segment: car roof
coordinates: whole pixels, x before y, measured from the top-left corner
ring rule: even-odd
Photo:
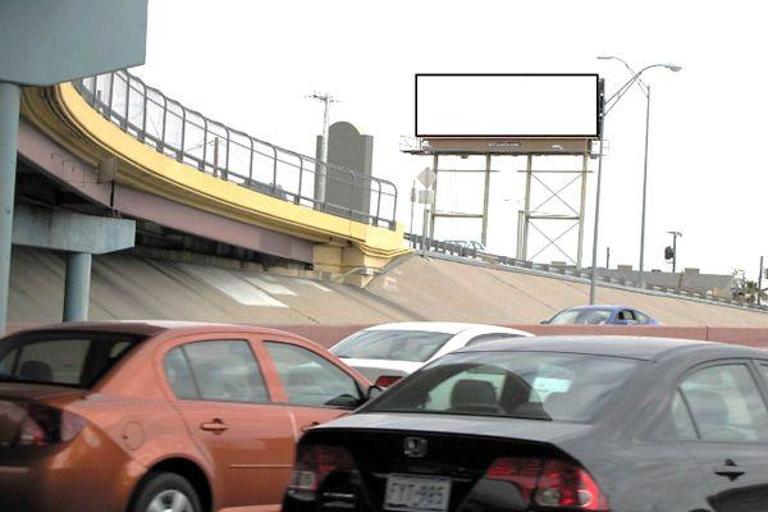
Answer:
[[[434,332],[439,332],[449,334],[458,334],[464,331],[472,329],[480,329],[485,330],[490,329],[512,333],[517,331],[513,329],[495,325],[472,323],[450,322],[423,321],[421,322],[405,322],[387,323],[369,327],[363,330],[369,331],[378,330],[404,330]]]
[[[43,331],[49,332],[54,331],[100,332],[121,333],[148,336],[155,336],[168,331],[190,333],[212,331],[248,331],[256,333],[285,335],[290,334],[279,330],[252,325],[240,324],[212,323],[185,321],[152,320],[130,320],[126,321],[71,322],[43,325],[14,332],[13,335],[18,335]],[[301,336],[292,335],[297,338]]]
[[[509,351],[561,352],[591,355],[602,355],[656,361],[693,348],[719,349],[735,357],[767,357],[765,352],[754,348],[707,341],[634,336],[545,336],[541,337],[529,338],[522,341],[516,338],[496,341],[491,341],[478,345],[472,345],[457,352],[504,352]]]
[[[637,309],[632,307],[622,305],[608,304],[597,304],[593,305],[585,305],[569,307],[563,311],[572,310],[579,310],[602,309],[609,309],[613,310],[618,309]]]

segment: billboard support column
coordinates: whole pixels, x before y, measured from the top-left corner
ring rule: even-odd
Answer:
[[[429,239],[434,241],[435,223],[436,217],[435,213],[436,209],[436,204],[438,189],[438,177],[439,173],[438,166],[439,160],[437,154],[433,154],[433,170],[434,174],[433,191],[433,195],[431,203],[431,207],[429,215]]]
[[[0,336],[5,332],[7,319],[12,240],[17,151],[17,144],[20,102],[20,86],[6,82],[0,82]]]
[[[580,205],[579,212],[578,244],[577,251],[577,268],[581,271],[583,260],[583,240],[584,230],[585,208],[587,185],[588,164],[589,158],[589,153],[585,153],[583,156],[582,164]]]
[[[491,154],[486,154],[485,177],[484,188],[483,211],[482,223],[481,242],[485,248],[487,246],[487,239],[489,208],[490,181],[491,169]]]
[[[526,185],[524,209],[525,222],[524,223],[522,232],[523,236],[522,245],[522,250],[521,252],[523,260],[527,260],[528,239],[530,216],[531,212],[530,210],[531,206],[530,202],[532,179],[532,163],[533,155],[527,155],[526,176]]]

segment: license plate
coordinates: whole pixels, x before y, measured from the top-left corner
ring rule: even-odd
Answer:
[[[389,475],[387,479],[384,508],[388,510],[408,512],[446,512],[448,508],[451,484],[450,478],[414,476],[412,475]]]

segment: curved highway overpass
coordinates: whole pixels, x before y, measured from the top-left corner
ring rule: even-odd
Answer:
[[[124,70],[47,88],[25,88],[23,95],[19,147],[20,155],[83,195],[118,213],[145,219],[189,233],[287,259],[313,264],[315,270],[342,273],[361,267],[380,268],[392,258],[407,252],[401,227],[396,222],[397,188],[385,180],[363,176],[351,170],[323,164],[312,158],[276,146],[225,126],[179,104]],[[315,183],[318,176],[350,190],[350,204],[332,204],[319,198]]]

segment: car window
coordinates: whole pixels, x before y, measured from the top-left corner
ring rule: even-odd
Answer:
[[[676,438],[683,440],[692,440],[698,437],[694,424],[687,406],[682,396],[681,392],[677,390],[673,398],[671,406],[671,411],[672,423],[675,430]]]
[[[517,338],[522,336],[518,334],[498,333],[489,333],[487,334],[482,334],[474,337],[467,342],[466,346],[470,346],[485,342],[494,341],[511,338]]]
[[[19,352],[18,349],[7,351],[7,353],[0,359],[0,375],[12,375],[14,365]]]
[[[72,339],[63,344],[59,340],[44,341],[27,344],[21,350],[16,364],[19,369],[19,375],[23,377],[31,377],[31,380],[37,380],[57,382],[65,384],[79,384],[86,357],[91,341],[87,339]]]
[[[130,348],[143,339],[143,337],[116,333],[90,333],[32,332],[5,339],[0,347],[0,381],[7,380],[37,383],[45,383],[90,388],[128,352]]]
[[[516,351],[512,353],[488,352],[469,352],[448,354],[391,389],[365,409],[366,412],[403,412],[517,417],[561,421],[589,421],[611,396],[629,377],[639,362],[635,360],[576,354],[542,353]]]
[[[585,324],[594,325],[603,324],[609,321],[612,315],[612,310],[608,309],[573,309],[566,310],[558,314],[549,321],[550,324]]]
[[[286,392],[288,402],[297,405],[320,406],[338,406],[346,403],[351,405],[359,403],[361,396],[359,388],[356,381],[330,361],[307,349],[286,343],[272,342],[265,342],[267,349],[275,365]]]
[[[164,367],[167,380],[175,395],[179,399],[200,399],[200,394],[188,363],[183,347],[176,347],[165,356]]]
[[[629,310],[623,310],[619,313],[618,318],[620,320],[631,321],[635,321],[635,316],[633,311]]]
[[[267,389],[261,372],[248,342],[240,340],[219,340],[188,343],[168,353],[165,362],[166,375],[178,398],[196,398],[204,400],[229,402],[262,403],[269,401]],[[189,370],[193,381],[191,386]]]
[[[337,357],[350,358],[397,360],[416,362],[424,362],[431,358],[453,335],[448,333],[421,331],[397,330],[369,330],[360,332],[346,339],[334,346],[331,350]]]
[[[689,407],[701,439],[706,441],[735,442],[768,442],[768,411],[755,382],[747,366],[742,364],[728,364],[703,368],[689,375],[680,385],[680,389]]]
[[[638,323],[643,324],[647,324],[649,321],[649,317],[643,313],[638,311],[633,312]]]

